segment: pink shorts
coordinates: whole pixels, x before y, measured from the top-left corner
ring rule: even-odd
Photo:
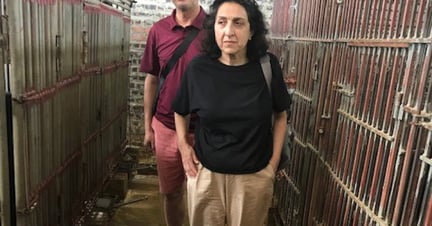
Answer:
[[[179,189],[182,188],[186,178],[182,162],[180,153],[177,147],[177,140],[176,131],[168,128],[164,125],[158,120],[154,116],[152,122],[152,127],[154,131],[155,137],[155,149],[160,191],[163,194],[169,194],[175,192]],[[192,133],[188,133],[188,138],[190,142],[193,142],[194,138]]]

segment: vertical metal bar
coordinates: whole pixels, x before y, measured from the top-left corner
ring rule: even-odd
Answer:
[[[410,28],[407,21],[409,20],[409,16],[410,10],[413,6],[412,2],[416,0],[412,0],[405,2],[405,4],[403,10],[401,25],[401,30],[399,38],[410,37],[409,32]],[[402,3],[401,4],[402,6]],[[402,12],[402,9],[401,10]]]
[[[401,198],[403,197],[406,184],[408,168],[410,159],[412,154],[412,143],[414,138],[415,126],[416,125],[412,125],[407,127],[408,132],[408,139],[405,150],[405,157],[403,162],[400,182],[397,187],[397,191],[396,202],[394,210],[394,213],[392,217],[392,223],[397,224],[400,219],[400,213],[403,199]],[[407,92],[410,85],[410,81],[409,79],[415,65],[415,62],[413,62],[413,56],[416,49],[414,47],[410,48],[406,65],[407,65],[404,73],[404,77],[402,81],[402,91]],[[405,104],[408,100],[409,96],[404,96],[406,100],[402,100]],[[405,120],[407,120],[407,116],[405,114]],[[418,50],[416,54],[418,56]]]
[[[378,83],[376,88],[373,92],[377,94],[373,97],[375,98],[375,103],[373,107],[372,116],[372,120],[371,124],[376,127],[377,127],[378,124],[380,119],[379,115],[383,106],[381,102],[383,99],[385,87],[386,74],[387,68],[387,62],[389,61],[388,54],[388,50],[384,48],[383,53],[384,51],[383,56],[378,55],[379,59],[378,60],[379,67],[381,68],[379,74]]]
[[[273,9],[271,27],[271,33],[280,37],[282,37],[281,32],[282,28],[280,24],[282,22],[279,18],[283,15],[281,9],[280,11],[283,1],[277,0],[274,1]]]
[[[341,219],[342,224],[340,225],[352,225],[352,220],[351,222],[352,217],[353,207],[355,205],[353,201],[348,197],[347,198],[344,214],[342,218]]]
[[[417,85],[416,85],[417,91],[417,97],[415,101],[414,110],[421,109],[422,102],[422,97],[424,96],[426,85],[426,76],[430,76],[426,73],[430,70],[431,53],[432,45],[427,48],[424,58],[421,53],[418,57],[419,61],[417,65],[420,67],[420,62],[423,63],[422,68],[421,74],[417,80]],[[407,197],[403,210],[401,217],[401,222],[408,223],[409,218],[406,216],[411,209],[414,204],[412,204],[414,199],[414,192],[409,192],[411,195]],[[409,177],[407,186],[408,186],[409,191],[411,191],[415,189],[412,184],[417,182],[413,180],[413,175],[418,175],[420,170],[416,161],[411,164],[412,165],[410,170],[411,172]],[[415,142],[412,149],[414,159],[418,159],[419,151],[424,148],[419,146],[422,142],[422,137],[421,132],[424,130],[420,130],[415,137]],[[414,93],[416,90],[413,90]]]
[[[388,60],[387,50],[384,50],[384,56],[380,57],[381,63],[379,60],[378,62],[381,68],[377,86],[376,88],[375,105],[372,114],[372,120],[371,124],[376,128],[378,128],[378,124],[381,117],[378,115],[381,111],[383,97],[383,93],[385,88],[384,83],[386,72],[387,67],[386,63]],[[368,204],[375,203],[374,197],[375,197],[377,182],[378,184],[379,176],[381,171],[384,151],[383,142],[382,138],[377,138],[379,139],[379,143],[377,151],[377,155],[373,174],[371,187],[369,195],[370,199]]]
[[[386,37],[387,33],[387,29],[386,31],[387,25],[387,17],[389,13],[389,5],[390,5],[388,1],[381,1],[381,5],[380,12],[381,10],[379,17],[377,27],[376,38],[382,39]]]
[[[367,49],[364,48],[360,50],[360,54],[361,58],[360,62],[359,62],[361,66],[359,70],[358,79],[356,86],[356,90],[360,90],[363,86],[364,87],[363,83],[365,83],[366,73],[367,60],[369,52]],[[362,93],[364,93],[360,91],[356,91],[358,92],[355,92],[355,100],[353,108],[353,115],[356,117],[363,117],[360,113]]]
[[[300,177],[299,179],[300,189],[308,191],[312,188],[308,187],[309,183],[310,185],[311,175],[311,171],[313,171],[314,167],[313,163],[314,161],[314,157],[312,152],[307,150],[304,154],[303,159],[304,157],[304,161],[302,167],[302,168],[298,176]],[[299,201],[300,203],[300,208],[301,214],[299,217],[300,222],[302,222],[302,224],[307,224],[308,220],[308,206],[309,204],[308,199],[308,195],[310,195],[310,193],[306,192],[304,194]]]
[[[322,212],[323,224],[371,225],[377,222],[375,214],[387,220],[393,219],[398,211],[393,208],[396,202],[402,202],[400,209],[407,213],[401,217],[403,223],[413,223],[415,218],[410,208],[419,205],[417,200],[410,198],[399,201],[402,191],[396,187],[403,183],[408,184],[412,189],[419,188],[418,182],[414,180],[404,179],[404,172],[417,173],[418,169],[409,164],[407,171],[398,167],[408,165],[405,145],[408,134],[402,126],[407,119],[417,116],[410,113],[419,113],[419,107],[424,105],[418,97],[425,97],[425,65],[421,69],[417,64],[425,60],[429,62],[427,57],[423,58],[418,53],[426,55],[431,53],[409,49],[387,49],[371,44],[367,47],[352,47],[352,59],[348,59],[351,55],[345,52],[342,45],[332,45],[321,41],[333,37],[348,37],[368,40],[400,37],[402,42],[407,37],[416,37],[426,25],[430,23],[424,14],[430,11],[430,1],[353,1],[343,1],[343,9],[333,1],[311,1],[299,3],[296,28],[300,37],[316,37],[316,42],[306,46],[300,41],[295,49],[295,69],[297,73],[307,75],[298,79],[298,96],[304,98],[311,97],[311,109],[313,120],[306,125],[298,122],[298,130],[305,143],[318,148],[313,153],[326,163],[346,188],[335,190],[333,200],[328,200],[332,192],[325,198],[330,202],[323,208],[336,209],[341,213],[332,213],[327,209]],[[319,224],[320,216],[319,205],[320,199],[313,189],[311,196],[305,195],[303,223]],[[314,175],[306,173],[305,162],[300,159],[297,164],[303,166],[303,170],[293,167],[293,173],[297,172],[296,178],[306,175],[311,177],[306,184],[320,185],[322,179],[315,169]],[[303,114],[309,107],[303,105],[296,105],[293,121],[306,121],[308,117]],[[333,118],[330,125],[318,117],[331,115],[335,108],[341,114]],[[353,189],[353,193],[359,200],[354,203],[350,196],[344,195],[346,189]],[[314,73],[310,64],[315,58],[319,69]],[[325,136],[335,137],[330,144],[322,141]],[[325,95],[333,89],[336,83],[338,92]],[[346,13],[346,8],[352,8],[354,13]],[[417,75],[406,77],[422,70],[421,76]],[[319,84],[320,88],[314,90],[313,84]],[[345,65],[350,61],[355,61],[352,66]],[[410,44],[418,47],[424,44]],[[403,112],[404,107],[410,111]],[[329,46],[334,47],[331,53]],[[351,91],[354,97],[349,97]],[[358,206],[359,202],[366,204]],[[396,152],[400,146],[400,153]],[[414,194],[409,192],[410,197]]]
[[[400,4],[398,0],[394,0],[393,3],[391,13],[389,20],[389,36],[387,37],[393,38],[398,37],[398,33],[399,21],[399,8]]]
[[[426,223],[424,224],[432,222],[432,195],[430,195],[429,196],[429,198],[427,202],[427,206],[425,206],[425,210],[424,212],[425,214],[424,221],[422,222]],[[430,176],[432,173],[430,170],[429,172],[429,178],[431,178]],[[429,188],[429,194],[430,194],[431,190],[431,185]]]
[[[372,98],[373,93],[367,90],[371,89],[374,82],[376,78],[375,73],[376,64],[375,63],[377,56],[379,56],[381,52],[381,49],[372,48],[371,53],[368,64],[369,68],[369,72],[366,79],[367,81],[366,86],[362,87],[364,92],[362,96],[363,103],[363,108],[361,112],[361,120],[367,123],[369,123],[371,116],[369,113],[370,105]]]
[[[352,34],[351,38],[357,39],[361,37],[360,30],[361,21],[362,11],[362,1],[353,1],[355,2],[353,20],[353,26],[350,26],[349,33]]]
[[[11,123],[12,118],[8,118],[11,110],[6,107],[9,102],[8,97],[11,98],[10,93],[10,89],[9,62],[7,62],[8,56],[6,50],[8,49],[6,41],[8,33],[7,28],[7,21],[0,20],[1,28],[2,41],[4,45],[0,50],[0,107],[0,132],[0,156],[0,179],[2,182],[0,186],[0,225],[16,225],[16,207],[15,182],[11,183],[10,181],[15,179],[14,161],[8,160],[13,157],[13,141],[11,146],[8,145],[10,139],[12,139],[13,133],[8,131],[9,124]],[[5,5],[4,1],[1,1],[0,5],[2,9],[1,14],[2,17],[6,15],[4,11]],[[11,195],[11,190],[13,191],[13,195]],[[11,173],[13,176],[11,179]]]
[[[406,199],[406,203],[402,215],[402,222],[405,224],[414,225],[421,221],[421,217],[419,213],[422,200],[419,198],[426,188],[424,187],[427,175],[423,170],[424,163],[421,157],[423,155],[422,151],[427,152],[427,141],[429,132],[425,128],[421,128],[418,130],[416,146],[414,150],[414,154],[408,187]]]
[[[419,216],[417,217],[418,221],[417,224],[418,226],[422,225],[426,225],[427,223],[432,222],[432,174],[431,165],[423,161],[421,168],[421,176],[424,176],[424,190],[420,191],[419,187],[416,191],[416,197],[422,197],[418,198],[421,203],[419,206],[420,210],[419,211]],[[432,155],[431,144],[432,146],[432,130],[429,130],[427,135],[425,147],[424,152],[420,159],[425,158],[431,159]],[[423,192],[423,196],[419,196],[420,192]],[[430,88],[430,93],[432,90]],[[429,88],[432,86],[432,82],[431,85]]]
[[[303,8],[304,6],[304,10],[301,10],[304,12],[303,17],[304,15],[302,22],[303,20],[303,24],[302,28],[304,28],[302,31],[301,37],[309,37],[311,36],[310,25],[311,25],[310,18],[311,13],[313,9],[311,5],[311,1],[303,1],[304,3]]]
[[[369,10],[371,7],[371,3],[368,2],[370,1],[364,1],[363,6],[361,9],[362,10],[362,14],[360,14],[360,22],[359,26],[360,26],[359,30],[359,34],[357,38],[365,38],[367,37],[368,27],[369,15],[370,11]]]
[[[324,12],[324,21],[322,33],[321,37],[324,39],[330,39],[331,36],[330,31],[332,25],[331,23],[333,18],[332,17],[332,10],[331,12],[333,1],[325,1],[325,8],[326,10]]]
[[[50,155],[51,150],[50,141],[51,136],[50,136],[44,131],[50,131],[51,129],[49,125],[51,120],[52,120],[49,107],[49,99],[37,107],[40,108],[40,144],[41,142],[39,159],[40,165],[33,166],[37,168],[41,171],[41,181],[45,178],[49,177],[50,173],[50,169],[56,169],[49,160],[51,156]],[[47,5],[40,4],[38,7],[38,19],[40,32],[38,34],[40,42],[36,48],[40,49],[39,52],[40,65],[39,63],[41,86],[43,88],[52,86],[53,85],[48,83],[49,75],[46,68],[47,60],[46,56],[49,40],[47,36],[48,29],[46,21],[47,15]],[[39,198],[40,205],[43,210],[41,218],[43,219],[43,224],[48,225],[53,223],[52,221],[57,219],[56,215],[58,208],[54,210],[50,210],[50,205],[51,197],[57,197],[48,195],[52,187],[48,185],[47,189],[48,193],[41,194]]]
[[[365,149],[365,153],[361,153],[362,164],[360,168],[359,166],[358,172],[358,176],[357,180],[358,184],[357,193],[358,197],[362,200],[363,204],[367,202],[369,197],[366,194],[369,186],[370,178],[369,180],[371,164],[372,165],[374,163],[369,160],[373,159],[372,153],[375,148],[374,140],[371,135],[366,133],[365,136],[370,136],[370,138],[364,142],[369,142],[366,150]],[[369,165],[366,163],[370,163]],[[362,209],[364,208],[362,205]]]
[[[311,21],[309,25],[309,29],[310,29],[309,33],[311,38],[316,38],[318,37],[317,30],[317,25],[320,18],[319,17],[319,1],[321,0],[311,0],[311,13],[309,17],[310,17]]]
[[[349,130],[347,121],[343,119],[341,119],[340,130],[341,137],[337,139],[337,142],[335,148],[337,150],[336,155],[334,159],[334,164],[332,164],[334,169],[337,171],[335,172],[338,177],[342,177],[343,176],[343,172],[338,169],[341,169],[341,164],[342,164],[345,153],[346,147],[351,145],[351,140],[349,134]],[[348,138],[347,142],[343,141]]]
[[[63,55],[64,51],[63,47],[64,43],[64,36],[69,34],[63,33],[63,25],[64,21],[63,14],[63,2],[58,0],[56,4],[53,8],[54,15],[53,16],[54,20],[51,20],[53,24],[52,25],[51,37],[54,41],[53,50],[53,54],[52,69],[53,71],[51,79],[54,82],[52,83],[60,81],[62,77],[61,75],[64,71],[63,64]],[[52,157],[52,165],[57,166],[61,165],[64,159],[63,156],[64,149],[62,136],[62,131],[66,123],[63,119],[62,103],[67,103],[62,99],[63,95],[63,91],[54,97],[52,101],[52,110],[53,114],[52,119],[52,127],[53,125],[52,133],[57,138],[53,140],[52,146],[53,150]],[[63,207],[62,204],[63,199],[58,199],[58,192],[53,196],[57,200],[56,204],[57,208]],[[59,216],[59,224],[62,224],[62,216]],[[58,180],[55,187],[58,188],[60,179]],[[78,189],[77,192],[81,192]]]
[[[359,225],[359,221],[361,208],[356,205],[354,208],[355,208],[354,211],[352,219],[353,217],[353,221],[352,226],[357,226]]]
[[[314,84],[314,80],[316,80],[316,74],[318,73],[316,67],[318,59],[317,51],[319,47],[318,46],[318,45],[313,43],[309,44],[309,58],[308,62],[309,70],[306,72],[312,76],[307,76],[305,79],[304,89],[303,93],[309,97],[313,96]],[[303,77],[301,76],[296,76],[299,77]]]
[[[366,131],[367,130],[353,123],[352,127],[357,127],[356,130],[359,135],[358,136],[355,148],[355,151],[353,159],[354,163],[353,162],[351,181],[351,188],[354,194],[359,195],[361,187],[361,172],[364,166],[364,159],[366,155],[365,148],[364,146],[367,144]]]
[[[431,62],[432,54],[432,44],[430,44],[426,47],[426,51],[425,56],[422,63],[423,63],[421,70],[421,75],[419,79],[418,80],[418,84],[417,97],[420,98],[423,96],[426,86],[427,79],[430,78],[430,74],[429,74]],[[414,107],[416,109],[420,109],[421,107],[421,101],[419,100],[417,100]]]
[[[354,32],[352,32],[351,27],[354,26],[354,25],[356,18],[355,16],[357,13],[356,7],[357,1],[348,1],[347,6],[348,7],[343,7],[345,14],[342,16],[347,19],[346,20],[345,23],[342,23],[343,29],[342,39],[348,39],[353,38]]]
[[[344,154],[344,158],[342,162],[346,163],[345,164],[340,166],[337,170],[340,171],[340,176],[341,180],[346,184],[349,179],[349,170],[351,166],[351,162],[352,156],[351,158],[352,151],[354,148],[353,144],[354,144],[356,139],[354,135],[358,132],[358,128],[354,128],[356,127],[355,125],[351,125],[350,133],[349,134],[347,146],[346,145],[343,149]]]
[[[352,6],[352,2],[351,1],[345,2],[345,4],[339,1],[336,1],[338,9],[337,28],[337,36],[335,37],[342,39],[346,39],[346,29],[347,21],[349,21],[353,13],[352,9],[349,14],[348,11]]]
[[[22,59],[22,52],[24,49],[24,42],[23,38],[24,34],[24,24],[22,19],[23,11],[23,5],[22,1],[9,0],[6,2],[7,8],[7,12],[9,20],[10,54],[11,63],[10,68],[11,77],[12,79],[10,85],[12,97],[16,97],[21,93],[23,93],[25,86],[25,82],[22,78],[25,73],[25,63]],[[14,126],[14,131],[13,133],[15,150],[23,150],[19,152],[15,152],[15,160],[14,158],[16,181],[15,180],[16,188],[16,201],[17,209],[25,209],[26,205],[26,193],[25,186],[26,182],[25,177],[25,172],[21,166],[25,164],[24,160],[25,140],[22,138],[25,133],[24,127],[26,123],[24,116],[24,112],[23,107],[13,104],[13,115],[15,116],[12,123]],[[23,226],[28,224],[25,217],[17,216],[17,225]]]
[[[318,18],[317,36],[318,38],[323,37],[323,33],[322,35],[323,29],[324,20],[325,6],[325,1],[323,0],[319,0],[318,7],[318,13],[319,11]]]
[[[385,151],[384,148],[384,143],[383,138],[378,138],[378,147],[376,151],[377,155],[375,163],[373,168],[373,172],[371,172],[372,176],[371,187],[369,192],[369,196],[370,198],[368,204],[368,205],[372,210],[371,206],[374,206],[375,203],[377,203],[376,195],[378,187],[377,188],[380,179],[379,176],[381,175],[382,171],[382,167],[384,159],[383,160]]]
[[[390,147],[390,150],[386,166],[383,185],[382,194],[380,204],[380,209],[377,213],[381,216],[387,211],[389,200],[390,190],[392,186],[392,182],[394,173],[394,167],[396,163],[397,153],[396,147],[398,147],[399,139],[397,138]],[[390,92],[386,102],[386,107],[384,119],[384,131],[391,133],[389,126],[390,126],[390,120],[392,107],[391,101],[397,102],[393,104],[397,105],[398,98],[392,98],[397,90],[391,88],[395,86],[397,81],[397,76],[400,74],[399,65],[400,60],[404,59],[405,51],[401,52],[402,56],[400,55],[398,49],[394,56],[392,74],[391,74],[390,88]],[[397,127],[396,125],[395,131],[397,131]]]
[[[327,49],[332,49],[335,47],[332,45],[330,46],[326,46],[325,49],[324,57],[323,62],[320,81],[320,85],[318,97],[323,99],[325,98],[325,94],[327,90],[325,89],[326,83],[324,82],[329,82],[328,78],[329,74],[329,70],[331,62],[331,58],[330,57],[332,53]],[[320,143],[319,142],[319,138],[321,132],[322,133],[324,128],[323,127],[324,120],[322,120],[324,101],[318,101],[317,109],[315,119],[316,124],[320,126],[315,130],[313,143],[316,144]]]
[[[386,107],[384,111],[383,123],[382,127],[384,132],[391,133],[391,112],[394,105],[395,104],[391,103],[398,99],[394,98],[396,95],[396,88],[392,88],[396,86],[397,80],[398,75],[400,75],[400,70],[398,69],[400,65],[400,61],[404,58],[405,52],[405,51],[399,49],[395,49],[397,50],[394,50],[394,55],[392,64],[391,77],[389,85],[388,94],[385,105]]]
[[[297,1],[297,9],[300,9],[296,12],[298,12],[298,19],[296,29],[296,36],[299,37],[303,37],[305,36],[304,27],[303,25],[305,16],[306,2],[304,1]]]
[[[376,37],[376,29],[375,27],[377,23],[376,23],[378,11],[379,11],[379,0],[372,0],[371,7],[370,9],[371,13],[368,23],[369,27],[368,26],[368,31],[367,38],[370,39],[375,39]]]
[[[341,55],[340,46],[337,44],[333,44],[331,47],[331,59],[332,59],[329,63],[329,68],[328,75],[327,79],[323,81],[326,81],[326,85],[325,89],[328,94],[327,93],[328,98],[324,98],[324,103],[322,115],[323,118],[330,119],[331,117],[331,108],[332,102],[334,99],[335,92],[332,92],[334,85],[337,67],[340,66],[340,59],[341,61],[340,53]]]
[[[303,66],[306,56],[304,56],[304,51],[302,51],[304,45],[297,45],[294,49],[294,55],[298,56],[293,60],[295,61],[295,65],[293,68],[298,74],[305,73],[301,70],[303,70]],[[298,92],[304,92],[304,90],[306,90],[305,86],[307,85],[306,78],[307,80],[306,76],[296,76],[298,77],[296,85],[296,88]]]
[[[429,38],[432,37],[431,26],[432,28],[432,21],[431,17],[432,13],[432,2],[427,0],[426,5],[425,4],[422,8],[424,9],[423,14],[421,19],[420,16],[420,12],[419,15],[418,21],[423,20],[422,28],[419,32],[419,37],[424,38],[426,38],[427,32],[429,32]],[[423,4],[425,1],[420,2]],[[429,15],[429,19],[428,17]]]
[[[7,141],[8,164],[8,168],[9,176],[8,174],[9,194],[9,204],[10,210],[5,212],[10,212],[10,225],[14,226],[17,224],[16,205],[16,199],[15,176],[15,163],[14,165],[15,157],[14,153],[13,130],[13,122],[12,117],[13,119],[12,106],[12,96],[8,87],[5,95],[6,101],[6,107],[5,105],[6,113],[6,119]],[[6,86],[9,87],[9,84]]]
[[[403,197],[405,194],[406,184],[408,179],[407,176],[408,171],[409,163],[411,160],[415,130],[415,125],[412,125],[407,128],[409,128],[407,146],[405,151],[405,155],[402,167],[401,177],[397,190],[398,191],[394,210],[394,214],[392,218],[392,224],[399,224],[402,210],[403,201]]]

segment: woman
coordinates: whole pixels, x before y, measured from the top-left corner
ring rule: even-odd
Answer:
[[[260,57],[267,54],[268,44],[266,40],[267,32],[262,14],[254,0],[215,0],[210,9],[210,14],[206,24],[207,36],[203,44],[204,55],[194,58],[187,68],[173,105],[178,142],[184,168],[188,179],[187,184],[190,225],[195,226],[241,225],[250,226],[257,225],[262,226],[265,222],[272,198],[274,177],[280,158],[286,127],[286,110],[290,103],[284,82],[280,66],[276,57],[269,53],[272,67],[271,95],[260,65]],[[191,113],[198,114],[198,121],[195,127],[195,145],[188,143],[187,130]]]

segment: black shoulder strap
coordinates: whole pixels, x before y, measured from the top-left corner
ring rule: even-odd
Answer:
[[[183,41],[175,50],[173,54],[166,65],[163,69],[160,75],[159,83],[157,89],[152,111],[153,111],[153,115],[156,111],[156,109],[159,97],[160,92],[167,76],[169,72],[177,62],[180,57],[182,56],[198,33],[200,33],[198,29],[192,27]]]
[[[161,78],[165,79],[169,72],[177,62],[178,60],[184,53],[193,40],[197,35],[199,32],[199,30],[195,28],[192,27],[192,28],[188,33],[184,40],[183,41],[175,50],[173,54],[166,65],[163,69],[160,75],[162,77]]]

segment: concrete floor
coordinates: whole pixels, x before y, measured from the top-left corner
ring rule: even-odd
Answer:
[[[114,208],[107,226],[165,226],[163,210],[162,205],[163,205],[162,198],[159,191],[159,185],[155,162],[155,157],[151,152],[143,150],[132,150],[129,152],[132,162],[138,166],[129,173],[129,180],[127,183],[127,191],[124,200],[120,203],[124,203],[124,205],[120,204],[120,207]],[[183,225],[188,225],[188,221],[186,219]],[[133,202],[138,199],[140,201]]]
[[[116,209],[113,216],[108,225],[109,226],[160,226],[165,225],[164,223],[162,207],[162,200],[159,191],[157,175],[135,175],[129,182],[128,190],[124,202],[127,203],[127,202],[143,198],[144,200],[122,206]]]

